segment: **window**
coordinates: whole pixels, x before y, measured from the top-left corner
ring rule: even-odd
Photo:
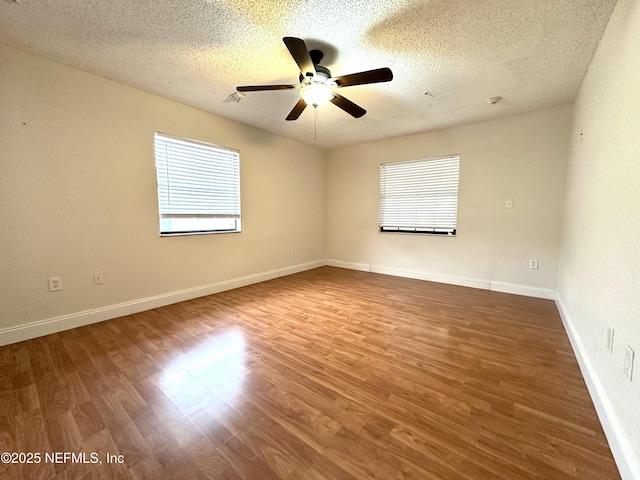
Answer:
[[[157,175],[160,228],[160,235],[200,234],[207,233],[241,232],[239,161],[238,151],[202,142],[155,133],[155,155]]]
[[[452,235],[456,235],[459,170],[459,155],[441,158],[382,164],[380,170],[379,228],[381,232],[397,232]]]

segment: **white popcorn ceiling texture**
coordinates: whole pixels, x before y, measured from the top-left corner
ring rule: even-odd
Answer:
[[[328,148],[429,130],[524,112],[573,102],[616,0],[260,0],[18,0],[18,4],[0,0],[0,42],[101,76],[300,141]],[[297,83],[299,71],[281,39],[285,36],[301,37],[311,47],[325,51],[323,63],[335,76],[389,66],[395,75],[392,82],[343,88],[339,93],[367,109],[367,115],[357,120],[331,104],[317,108],[317,139],[314,139],[315,113],[310,106],[296,122],[284,121],[298,98],[298,90],[248,93],[239,103],[227,101],[238,85]],[[489,105],[485,99],[498,95],[504,97],[497,105]]]

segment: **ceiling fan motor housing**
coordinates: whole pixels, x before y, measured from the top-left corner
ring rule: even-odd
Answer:
[[[324,55],[322,51],[317,49],[313,49],[309,51],[309,55],[311,59],[314,66],[317,66],[322,60]]]
[[[314,78],[318,81],[324,83],[331,77],[331,73],[328,68],[318,64],[314,64],[316,73],[315,77],[306,77],[300,74],[299,79],[301,83],[307,78]]]

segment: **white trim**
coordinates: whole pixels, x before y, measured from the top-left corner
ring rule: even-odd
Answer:
[[[422,280],[434,282],[454,285],[488,290],[490,287],[490,282],[487,280],[462,278],[464,277],[445,276],[437,274],[432,274],[419,272],[400,270],[379,266],[372,266],[370,268],[370,272],[389,275]]]
[[[314,261],[241,277],[159,295],[70,314],[42,320],[0,330],[0,346],[15,343],[50,334],[111,319],[144,311],[168,305],[249,285],[323,266],[327,263],[323,260]]]
[[[336,267],[402,277],[474,288],[547,299],[555,300],[556,295],[554,290],[504,282],[442,275],[411,271],[402,270],[380,266],[358,263],[347,262],[333,259],[328,259],[325,265]]]
[[[302,272],[308,270],[318,268],[326,265],[326,260],[317,260],[314,261],[283,268],[278,270],[278,277],[280,277]]]
[[[369,272],[371,267],[367,264],[348,262],[337,260],[329,259],[326,261],[326,265],[329,266],[348,269]]]
[[[521,295],[538,298],[554,300],[556,299],[556,294],[554,290],[542,288],[496,281],[490,281],[490,290],[500,292]]]
[[[556,294],[556,304],[563,323],[593,402],[621,476],[623,480],[640,480],[640,462],[636,459],[631,445],[605,389],[589,358],[588,354],[577,330],[559,294]]]

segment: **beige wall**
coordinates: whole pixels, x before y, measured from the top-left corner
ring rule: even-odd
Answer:
[[[325,203],[325,154],[322,150],[261,131],[178,103],[2,46],[0,48],[0,331],[28,323],[155,296],[317,260],[324,261]],[[155,130],[239,149],[241,157],[242,234],[159,237],[153,138]],[[62,292],[48,293],[47,277],[62,276]],[[104,285],[93,286],[93,272],[104,272]]]
[[[360,264],[363,268],[488,288],[524,286],[523,293],[552,293],[555,289],[568,139],[571,117],[571,106],[565,106],[527,114],[337,149],[329,152],[327,178],[327,257],[335,263]],[[448,237],[377,233],[379,164],[387,162],[444,156],[460,153],[460,169],[458,235]],[[539,270],[528,269],[528,259],[539,259]],[[513,200],[513,208],[505,209],[506,199]]]
[[[640,92],[640,3],[636,0],[619,0],[583,83],[575,107],[568,172],[567,196],[558,289],[561,305],[574,333],[584,359],[583,367],[603,397],[605,409],[609,408],[614,429],[618,428],[623,433],[622,450],[627,446],[635,455],[636,475],[625,478],[640,478]],[[630,345],[635,351],[635,378],[631,382],[623,375],[624,345]],[[607,324],[615,328],[613,353],[606,351],[605,345]]]

